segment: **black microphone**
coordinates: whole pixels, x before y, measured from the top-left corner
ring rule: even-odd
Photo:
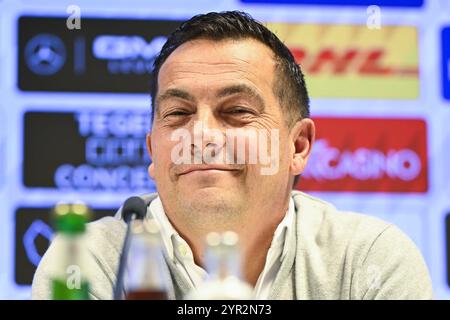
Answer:
[[[124,203],[122,210],[122,217],[127,224],[133,219],[136,219],[141,220],[145,218],[147,207],[144,200],[139,197],[135,196],[127,199]]]
[[[143,220],[146,214],[147,208],[145,202],[142,198],[134,196],[127,199],[124,203],[121,214],[123,219],[127,225],[127,228],[123,246],[120,258],[117,275],[116,285],[114,289],[113,296],[114,300],[121,300],[122,296],[124,276],[125,269],[126,267],[129,248],[129,243],[131,226],[131,222],[136,219]]]

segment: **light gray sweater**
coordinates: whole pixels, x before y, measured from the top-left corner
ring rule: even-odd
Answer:
[[[292,195],[295,205],[296,217],[293,222],[291,237],[287,239],[288,248],[270,294],[270,299],[433,299],[431,282],[426,265],[417,247],[406,235],[395,226],[375,218],[354,213],[338,211],[328,203],[301,192],[293,191]],[[125,224],[120,218],[121,214],[120,209],[115,218],[111,217],[104,218],[89,224],[87,230],[90,271],[90,294],[93,299],[111,299],[121,250],[125,233]],[[33,280],[32,299],[48,299],[50,295],[50,282],[58,257],[55,248],[59,238],[56,238],[40,262]],[[171,298],[181,299],[191,288],[172,260],[166,257],[166,262],[172,278],[174,289]],[[155,198],[157,194],[142,196],[148,205]],[[152,213],[147,209],[147,216]]]

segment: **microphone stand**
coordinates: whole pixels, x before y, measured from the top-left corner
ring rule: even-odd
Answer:
[[[122,211],[122,216],[127,225],[127,227],[123,246],[119,262],[116,284],[113,290],[113,300],[122,300],[122,293],[124,290],[124,276],[127,265],[128,254],[130,245],[131,231],[131,227],[134,220],[139,219],[144,219],[146,212],[147,207],[145,203],[141,198],[137,197],[131,197],[125,201]]]
[[[126,233],[123,246],[122,251],[119,262],[119,269],[118,269],[116,285],[114,289],[114,293],[113,298],[115,300],[121,300],[122,296],[124,277],[128,256],[128,254],[130,243],[131,225],[135,218],[135,214],[128,220],[127,225]]]

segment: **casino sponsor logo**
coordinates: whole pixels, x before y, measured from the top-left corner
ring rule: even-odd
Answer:
[[[69,30],[66,26],[66,18],[22,16],[19,20],[18,82],[20,90],[29,91],[117,92],[125,92],[148,93],[150,77],[154,60],[165,42],[168,34],[174,30],[181,23],[176,21],[152,20],[104,19],[83,18],[83,28],[76,30]]]
[[[441,37],[442,39],[442,46],[441,44],[442,50],[442,88],[443,96],[446,100],[450,100],[450,26],[442,29]]]
[[[289,4],[312,5],[328,5],[359,6],[367,6],[374,5],[390,7],[422,7],[425,0],[241,0],[242,2],[247,3],[253,3],[276,4]]]
[[[24,123],[24,155],[23,178],[26,187],[41,187],[83,191],[94,190],[134,191],[139,190],[147,192],[154,190],[154,182],[148,177],[147,168],[151,161],[148,156],[145,145],[145,136],[150,127],[150,117],[149,112],[141,111],[98,111],[91,109],[72,113],[52,112],[26,112]]]
[[[43,255],[49,246],[54,233],[51,223],[51,207],[45,207],[34,208],[30,207],[21,207],[16,210],[15,239],[15,282],[20,285],[30,285],[32,281],[35,271]],[[116,209],[112,208],[110,209],[97,209],[93,210],[93,221],[106,216],[111,216],[115,214]]]
[[[311,191],[393,192],[426,192],[428,188],[428,176],[426,134],[426,123],[420,119],[390,119],[342,118],[316,118],[317,135],[310,159],[298,185],[296,189]]]
[[[312,25],[302,24],[268,23],[267,26],[283,40],[292,52],[297,62],[301,64],[305,73],[309,91],[312,97],[335,98],[369,98],[392,99],[416,99],[419,95],[418,44],[417,37],[417,31],[414,27],[404,26],[384,26],[378,30],[372,30],[363,25]]]

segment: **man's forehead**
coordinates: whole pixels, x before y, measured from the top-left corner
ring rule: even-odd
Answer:
[[[161,68],[158,77],[158,85],[159,89],[168,85],[172,85],[176,82],[189,81],[189,79],[207,79],[208,83],[239,79],[252,81],[255,86],[266,85],[271,86],[274,72],[275,64],[272,51],[265,45],[256,40],[248,38],[248,39],[214,41],[214,40],[199,39],[187,42],[180,46],[170,55]]]
[[[273,58],[273,53],[267,46],[256,40],[249,38],[236,40],[230,39],[217,41],[205,39],[198,39],[186,42],[172,52],[160,69],[160,74],[175,72],[205,72],[217,70],[219,72],[231,71],[237,68],[243,71],[247,71],[254,72],[258,70],[265,71],[273,71],[275,62]]]

